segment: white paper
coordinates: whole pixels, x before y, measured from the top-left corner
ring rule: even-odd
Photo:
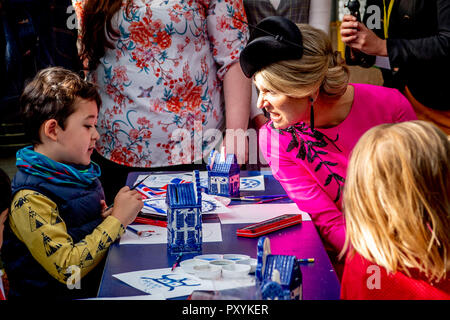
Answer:
[[[240,191],[265,191],[264,176],[260,175],[259,176],[243,177],[240,178]]]
[[[209,195],[205,193],[202,193],[202,214],[217,214],[226,212],[230,212],[230,209],[226,206],[232,201],[228,198],[213,195]],[[141,211],[144,213],[148,213],[163,216],[167,216],[167,211],[166,196],[156,196],[158,197],[153,197],[143,200],[144,206]]]
[[[129,244],[163,244],[167,243],[167,228],[158,226],[134,224],[130,226],[139,231],[154,231],[151,236],[145,237],[141,237],[129,230],[126,230],[125,234],[121,237],[120,241],[120,245]],[[202,223],[202,242],[221,242],[222,240],[221,228],[220,223]]]
[[[179,173],[175,174],[152,174],[142,183],[151,188],[164,188],[168,183],[192,182],[192,173]],[[257,176],[245,177],[240,177],[240,190],[245,191],[261,191],[265,190],[264,177],[262,174]],[[207,188],[208,184],[207,178],[208,176],[208,171],[200,171],[200,186]],[[139,175],[136,181],[140,181],[148,175]]]
[[[140,210],[144,213],[149,213],[166,217],[167,215],[167,206],[165,202],[166,197],[152,197],[147,199],[143,199],[144,207]]]
[[[298,209],[297,205],[294,203],[282,203],[276,204],[266,203],[264,204],[253,204],[230,206],[232,212],[219,215],[219,218],[222,224],[256,223],[285,214],[301,214],[303,221],[311,221],[310,215]]]
[[[160,174],[156,174],[150,173],[150,176],[143,182],[146,186],[154,188],[161,188],[165,186],[170,183],[180,183],[180,181],[188,182],[192,182],[192,173],[182,173]],[[207,186],[207,179],[208,175],[207,171],[199,171],[200,181],[200,186]],[[136,181],[141,181],[148,175],[139,175]]]
[[[112,276],[135,288],[149,294],[163,295],[166,299],[189,295],[195,290],[222,290],[255,285],[255,277],[249,275],[244,278],[233,280],[229,279],[225,280],[221,279],[217,280],[204,280],[190,274],[183,272],[181,268],[176,268],[173,273],[170,268],[164,268],[160,269],[147,270],[124,273],[114,275]]]

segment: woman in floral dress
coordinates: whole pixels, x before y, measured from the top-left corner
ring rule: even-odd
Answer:
[[[192,168],[191,163],[202,164],[202,157],[219,143],[224,129],[247,129],[250,106],[250,82],[243,74],[238,62],[240,53],[246,44],[248,32],[242,0],[72,0],[80,25],[80,53],[90,77],[99,87],[103,103],[99,116],[98,129],[101,137],[97,145],[98,156],[94,158],[101,165],[106,196],[115,192],[109,192],[108,187],[118,188],[124,184],[126,176],[132,170],[182,169]]]

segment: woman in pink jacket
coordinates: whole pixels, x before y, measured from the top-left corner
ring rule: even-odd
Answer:
[[[241,54],[241,67],[248,78],[252,77],[259,91],[258,106],[270,114],[270,121],[260,130],[260,147],[275,176],[293,201],[298,205],[299,209],[310,214],[332,258],[342,250],[345,240],[345,226],[342,210],[342,190],[345,180],[349,154],[362,134],[372,127],[384,123],[392,123],[416,119],[415,113],[407,99],[397,90],[378,86],[363,84],[348,84],[349,71],[332,49],[331,42],[325,33],[308,25],[296,25],[289,20],[279,17],[270,17],[261,21],[254,30],[246,47]]]

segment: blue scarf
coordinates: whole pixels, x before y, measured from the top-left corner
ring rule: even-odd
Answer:
[[[16,165],[18,169],[32,175],[43,177],[55,184],[76,185],[76,186],[87,187],[97,179],[101,174],[100,168],[96,163],[92,162],[88,166],[78,165],[67,165],[53,160],[40,153],[34,151],[32,145],[19,150],[16,155]]]

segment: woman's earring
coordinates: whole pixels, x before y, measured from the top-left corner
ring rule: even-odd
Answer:
[[[311,105],[310,108],[310,125],[312,132],[314,129],[314,115],[313,102],[314,102],[313,98],[310,98]]]

